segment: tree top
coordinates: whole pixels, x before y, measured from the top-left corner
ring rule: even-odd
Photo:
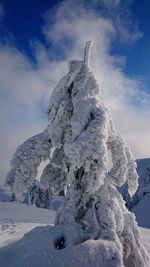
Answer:
[[[88,64],[90,63],[91,50],[93,45],[93,43],[90,39],[90,41],[87,41],[85,46],[84,55],[84,62]]]

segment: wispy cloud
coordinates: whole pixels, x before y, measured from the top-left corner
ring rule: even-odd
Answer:
[[[120,4],[124,1],[103,1],[103,4],[107,4],[107,8],[116,2],[119,6],[118,7],[117,20],[109,14],[102,16],[94,10],[84,8],[80,0],[77,6],[68,0],[59,5],[52,17],[50,12],[46,14],[46,18],[47,26],[45,26],[44,31],[49,42],[53,42],[56,46],[61,47],[61,49],[66,56],[67,60],[73,57],[81,58],[86,40],[94,40],[94,46],[91,65],[95,72],[101,88],[104,100],[108,107],[111,111],[116,125],[118,129],[127,140],[131,146],[136,157],[150,157],[148,145],[144,145],[146,139],[149,146],[150,142],[148,138],[148,134],[150,131],[150,127],[148,122],[150,117],[150,110],[149,105],[150,95],[146,94],[144,91],[143,85],[140,79],[132,79],[126,75],[123,70],[126,58],[122,57],[111,55],[111,49],[113,42],[124,36],[123,41],[130,44],[136,40],[133,34],[138,38],[140,38],[141,34],[137,26],[133,27],[131,15],[128,10],[129,6],[123,6],[122,9],[126,9],[131,21],[126,22],[125,16],[121,18],[121,8]],[[53,25],[49,26],[52,21]]]
[[[111,48],[114,41],[120,40],[130,44],[142,36],[137,26],[133,27],[131,23],[127,23],[125,17],[121,19],[121,11],[120,6],[121,0],[109,1],[105,0],[93,1],[90,6],[83,5],[84,1],[64,1],[60,4],[53,11],[49,11],[44,15],[45,23],[42,30],[48,43],[51,43],[51,48],[47,49],[41,44],[39,40],[31,42],[35,57],[35,63],[31,62],[28,57],[12,45],[0,45],[0,95],[1,99],[0,110],[1,127],[2,133],[0,154],[1,162],[0,175],[4,177],[8,169],[8,162],[17,145],[32,135],[38,133],[47,124],[46,117],[42,116],[43,108],[45,111],[48,104],[48,100],[52,90],[59,80],[67,71],[67,61],[73,58],[82,58],[84,46],[87,40],[94,40],[94,46],[92,56],[91,65],[96,74],[102,93],[104,101],[111,112],[117,128],[128,142],[132,149],[136,157],[146,157],[150,156],[149,150],[150,144],[149,134],[150,130],[149,117],[150,119],[150,109],[149,104],[150,96],[144,92],[142,82],[138,79],[132,79],[124,74],[123,69],[125,65],[126,59],[117,55],[111,55]],[[100,12],[95,7],[94,1],[108,9]],[[109,14],[112,5],[117,15],[115,21],[115,16]]]
[[[1,134],[0,143],[0,157],[1,161],[0,168],[0,177],[4,178],[9,168],[9,162],[17,146],[18,146],[29,137],[42,131],[47,126],[47,118],[46,114],[49,97],[57,81],[66,70],[60,61],[59,72],[57,69],[58,63],[49,61],[43,57],[43,52],[38,48],[37,64],[33,64],[27,56],[26,56],[13,46],[2,46],[1,44],[0,49],[0,124],[0,130]]]

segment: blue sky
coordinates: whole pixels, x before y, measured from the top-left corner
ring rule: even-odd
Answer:
[[[54,87],[62,76],[67,72],[67,61],[74,57],[82,58],[85,41],[92,38],[94,45],[91,65],[97,76],[103,96],[104,100],[111,112],[117,128],[130,145],[136,158],[149,157],[150,153],[148,149],[150,145],[149,134],[150,128],[149,124],[150,114],[149,99],[150,101],[150,77],[149,73],[150,51],[150,36],[149,32],[150,18],[149,14],[150,4],[148,0],[139,1],[125,0],[92,0],[86,1],[78,0],[74,1],[26,0],[1,0],[0,5],[0,96],[0,126],[1,130],[0,153],[1,160],[0,175],[3,179],[9,168],[9,162],[13,153],[17,146],[27,138],[43,130],[47,124],[47,118],[46,113],[49,97]]]
[[[43,34],[41,29],[44,24],[44,20],[43,17],[44,13],[53,8],[63,1],[54,0],[48,1],[50,0],[32,0],[28,1],[22,0],[12,0],[14,1],[6,0],[1,1],[4,11],[4,18],[1,24],[0,30],[0,34],[2,38],[8,38],[19,49],[33,60],[35,59],[31,48],[30,41],[32,39],[37,39],[41,41],[46,47],[50,47],[46,41]],[[136,22],[137,26],[143,35],[138,42],[136,42],[133,44],[120,44],[114,45],[114,49],[112,49],[112,53],[118,53],[127,56],[127,61],[125,70],[128,75],[132,75],[134,76],[139,75],[145,84],[146,90],[150,90],[150,74],[149,70],[150,52],[150,31],[149,27],[150,23],[150,18],[149,14],[150,6],[150,1],[146,0],[141,1],[131,1],[134,2],[130,5],[130,9],[133,22]],[[98,5],[94,8],[101,9]],[[91,3],[90,7],[93,5]],[[61,51],[58,52],[61,54]]]
[[[130,49],[126,52],[126,56],[128,57],[127,64],[126,69],[127,67],[127,73],[131,75],[141,75],[145,83],[146,90],[150,90],[150,70],[149,66],[150,56],[150,48],[149,50],[150,44],[150,31],[149,27],[150,23],[150,17],[149,13],[150,7],[150,1],[145,0],[143,1],[134,1],[134,3],[132,7],[131,5],[131,9],[136,19],[140,29],[143,34],[142,38]]]

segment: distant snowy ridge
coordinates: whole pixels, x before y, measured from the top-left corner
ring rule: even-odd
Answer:
[[[136,160],[137,164],[137,170],[139,177],[139,185],[144,187],[148,185],[149,183],[150,185],[150,158],[143,158],[145,159],[140,159]]]
[[[137,164],[137,172],[139,176],[139,181],[138,179],[139,185],[137,190],[131,199],[128,193],[128,189],[127,184],[123,185],[121,189],[119,189],[123,197],[127,203],[128,208],[131,209],[135,207],[147,194],[150,194],[150,158],[143,158],[145,159],[140,159],[136,160]],[[149,201],[150,201],[150,197],[148,196],[149,197]]]

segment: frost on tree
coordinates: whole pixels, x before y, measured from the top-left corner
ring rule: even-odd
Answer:
[[[6,178],[6,184],[10,186],[12,192],[19,193],[26,191],[33,182],[37,175],[37,169],[40,164],[43,160],[47,160],[50,156],[50,152],[51,144],[48,133],[47,129],[41,133],[37,135],[32,137],[26,141],[20,146],[17,149],[11,161],[11,167],[12,167]]]
[[[39,181],[35,179],[32,184],[28,189],[25,195],[25,197],[23,203],[30,205],[37,206],[35,207],[45,208],[49,209],[50,207],[50,203],[48,187],[47,189],[41,188]]]
[[[55,88],[50,99],[48,111],[49,120],[48,131],[48,137],[46,132],[46,137],[43,143],[45,153],[44,157],[49,155],[50,146],[54,148],[54,153],[49,159],[49,164],[45,167],[40,181],[47,186],[51,186],[51,194],[65,187],[66,193],[64,201],[59,209],[55,219],[55,225],[52,235],[55,249],[72,248],[76,245],[86,248],[88,256],[94,244],[95,260],[100,267],[150,267],[148,255],[142,244],[139,230],[135,220],[135,216],[126,209],[125,203],[117,189],[127,181],[129,194],[133,195],[138,186],[138,177],[136,171],[136,165],[130,150],[127,144],[115,129],[112,120],[111,116],[105,106],[102,102],[100,90],[95,77],[89,65],[90,61],[91,46],[92,42],[87,42],[83,61],[73,60],[69,62],[69,71],[67,75],[63,77]],[[13,160],[12,176],[14,181],[13,183],[17,186],[18,175],[24,168],[24,158],[21,156],[21,163]],[[37,155],[33,156],[32,166],[37,167],[35,163],[40,150],[40,146]],[[110,156],[111,154],[112,169],[109,171],[109,165]],[[15,158],[17,158],[19,150],[17,150]],[[21,146],[21,155],[24,145]],[[30,150],[30,144],[26,151]],[[28,167],[24,170],[28,171]]]
[[[138,179],[136,171],[136,167],[130,149],[115,129],[110,114],[101,99],[99,87],[89,65],[90,47],[90,43],[88,43],[85,52],[85,61],[80,61],[74,60],[69,63],[69,72],[58,84],[54,90],[49,103],[49,124],[48,129],[49,135],[52,145],[58,148],[63,148],[65,155],[63,159],[63,164],[67,180],[66,179],[68,188],[65,200],[59,210],[55,220],[57,232],[56,248],[59,249],[81,243],[86,240],[94,239],[101,242],[100,254],[107,250],[107,256],[105,255],[100,266],[108,266],[108,262],[112,261],[112,266],[135,266],[139,267],[144,266],[149,266],[149,260],[146,252],[141,242],[140,233],[137,226],[134,215],[127,210],[124,202],[116,187],[123,185],[127,180],[129,195],[133,195],[138,186]],[[112,168],[110,173],[108,169],[109,164],[109,150],[112,158]]]
[[[65,191],[66,183],[66,177],[65,172],[63,166],[63,161],[65,156],[63,148],[61,147],[60,149],[58,148],[55,149],[51,157],[51,159],[44,169],[40,180],[41,186],[45,187],[43,188],[48,188],[51,199],[53,195],[57,195],[58,194],[63,190]]]

